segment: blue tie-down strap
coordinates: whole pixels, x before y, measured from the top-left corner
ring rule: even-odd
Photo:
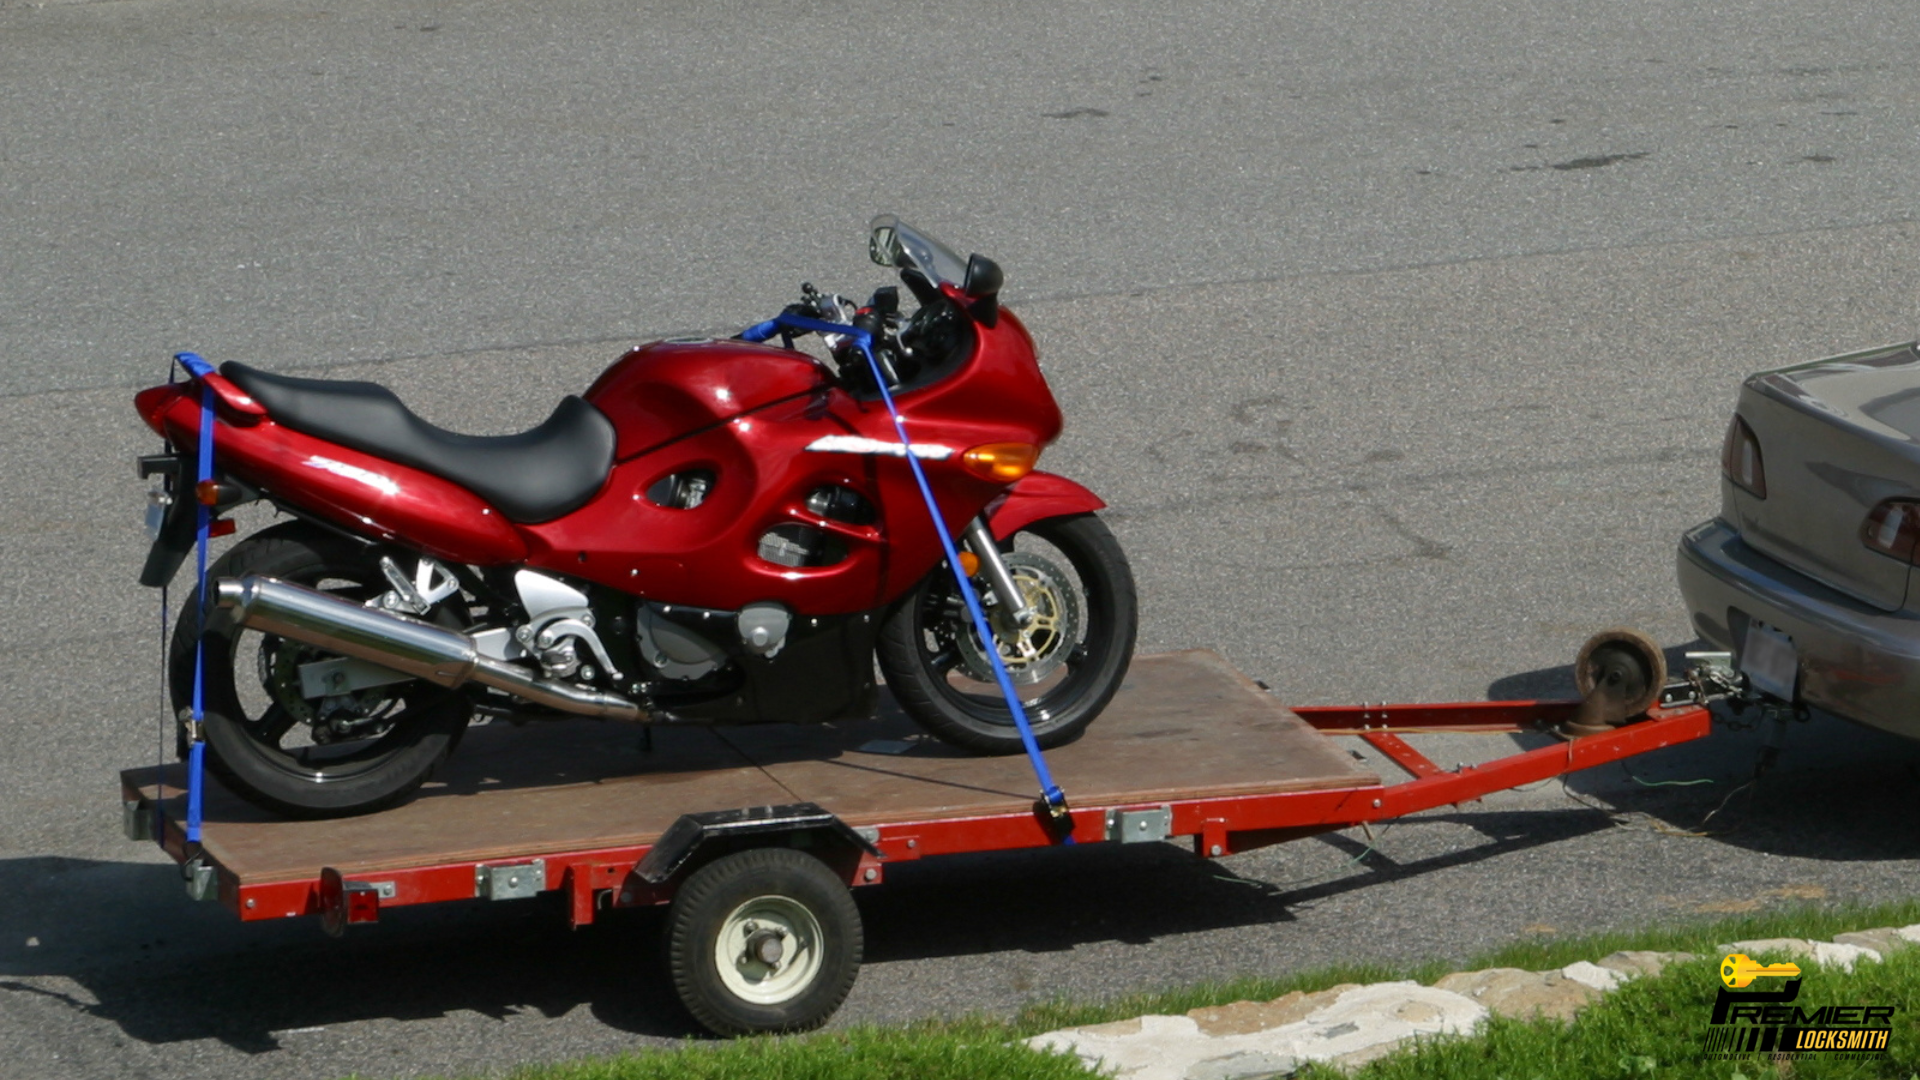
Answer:
[[[207,573],[211,510],[198,496],[198,483],[214,479],[214,392],[203,383],[201,390],[200,425],[195,489],[190,492],[176,491],[175,497],[193,497],[196,502],[196,529],[198,601],[193,686],[192,690],[187,765],[187,797],[186,840],[192,844],[200,842],[203,811],[204,768],[204,672],[205,630],[209,605]],[[182,352],[173,357],[192,377],[199,378],[214,373],[213,366],[193,352]]]
[[[904,455],[921,493],[948,562],[1012,716],[1042,791],[1040,806],[1048,818],[1050,828],[1067,843],[1074,843],[1071,819],[1064,793],[1053,781],[1022,704],[1006,668],[977,595],[962,566],[952,539],[948,536],[945,521],[918,457],[910,452]],[[832,323],[793,314],[784,314],[743,331],[740,339],[761,343],[784,331],[796,330],[842,335],[855,342],[866,359],[902,446],[910,448],[912,444],[871,347],[871,334],[859,327]]]

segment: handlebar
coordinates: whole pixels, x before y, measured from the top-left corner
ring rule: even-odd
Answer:
[[[784,308],[774,319],[752,326],[737,335],[739,339],[760,344],[779,334],[790,348],[794,338],[809,333],[821,333],[832,352],[843,381],[856,385],[872,382],[863,354],[870,349],[889,384],[898,385],[900,380],[895,360],[901,351],[899,340],[899,288],[890,285],[877,289],[866,306],[858,308],[836,294],[822,294],[809,281],[801,285],[802,299]]]

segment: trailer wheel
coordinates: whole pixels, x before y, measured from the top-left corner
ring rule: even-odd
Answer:
[[[678,889],[667,919],[667,958],[675,990],[694,1018],[714,1033],[727,1036],[765,1032],[793,1032],[817,1027],[828,1019],[849,993],[862,958],[863,934],[859,914],[848,887],[821,860],[790,848],[758,848],[726,855],[699,869]]]

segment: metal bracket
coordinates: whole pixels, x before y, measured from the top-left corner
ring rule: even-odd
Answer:
[[[155,839],[154,818],[151,807],[139,800],[125,800],[123,804],[123,830],[128,841],[150,841]]]
[[[1747,690],[1746,678],[1736,669],[1731,652],[1689,652],[1685,654],[1687,669],[1682,679],[1668,684],[1661,692],[1658,703],[1663,709],[1688,704],[1706,704],[1716,699],[1742,696]]]
[[[544,859],[534,859],[529,862],[504,865],[479,865],[475,867],[475,897],[483,899],[502,900],[532,897],[545,889],[546,867]]]
[[[182,864],[181,870],[188,898],[199,901],[218,899],[218,880],[216,867],[206,863],[201,856],[196,856]]]
[[[1166,805],[1158,808],[1131,810],[1108,810],[1105,817],[1106,833],[1108,841],[1128,843],[1163,841],[1171,837],[1172,809]]]
[[[795,834],[821,830],[837,836],[877,859],[885,858],[876,845],[877,832],[872,840],[812,802],[778,806],[767,806],[681,815],[661,836],[636,867],[635,874],[651,885],[666,883],[706,841],[721,837],[774,834]]]
[[[392,881],[371,882],[346,880],[336,868],[326,866],[321,873],[319,893],[322,927],[329,936],[341,937],[349,925],[374,923],[378,922],[380,901],[393,899],[397,894],[396,882]]]

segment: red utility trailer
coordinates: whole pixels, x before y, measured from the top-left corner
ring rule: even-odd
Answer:
[[[606,909],[670,904],[666,957],[681,998],[700,1022],[722,1034],[803,1028],[824,1021],[843,1000],[858,969],[862,932],[848,886],[879,885],[891,864],[942,855],[1081,843],[1189,840],[1207,858],[1446,805],[1707,736],[1709,684],[1677,682],[1634,722],[1475,765],[1441,770],[1402,735],[1555,730],[1574,717],[1579,701],[1289,708],[1213,653],[1196,651],[1137,657],[1120,694],[1081,740],[1048,752],[1048,764],[1072,803],[1064,820],[1037,808],[1027,759],[976,757],[926,738],[891,709],[873,720],[809,726],[655,727],[645,736],[626,725],[571,720],[526,733],[495,725],[472,729],[441,775],[407,805],[365,817],[315,821],[279,820],[210,785],[201,844],[185,841],[182,767],[144,767],[121,774],[129,837],[155,840],[184,867],[191,893],[219,901],[247,921],[315,915],[335,934],[393,907],[453,900],[511,899],[562,890],[576,926]],[[1412,776],[1385,783],[1330,736],[1357,736]]]

